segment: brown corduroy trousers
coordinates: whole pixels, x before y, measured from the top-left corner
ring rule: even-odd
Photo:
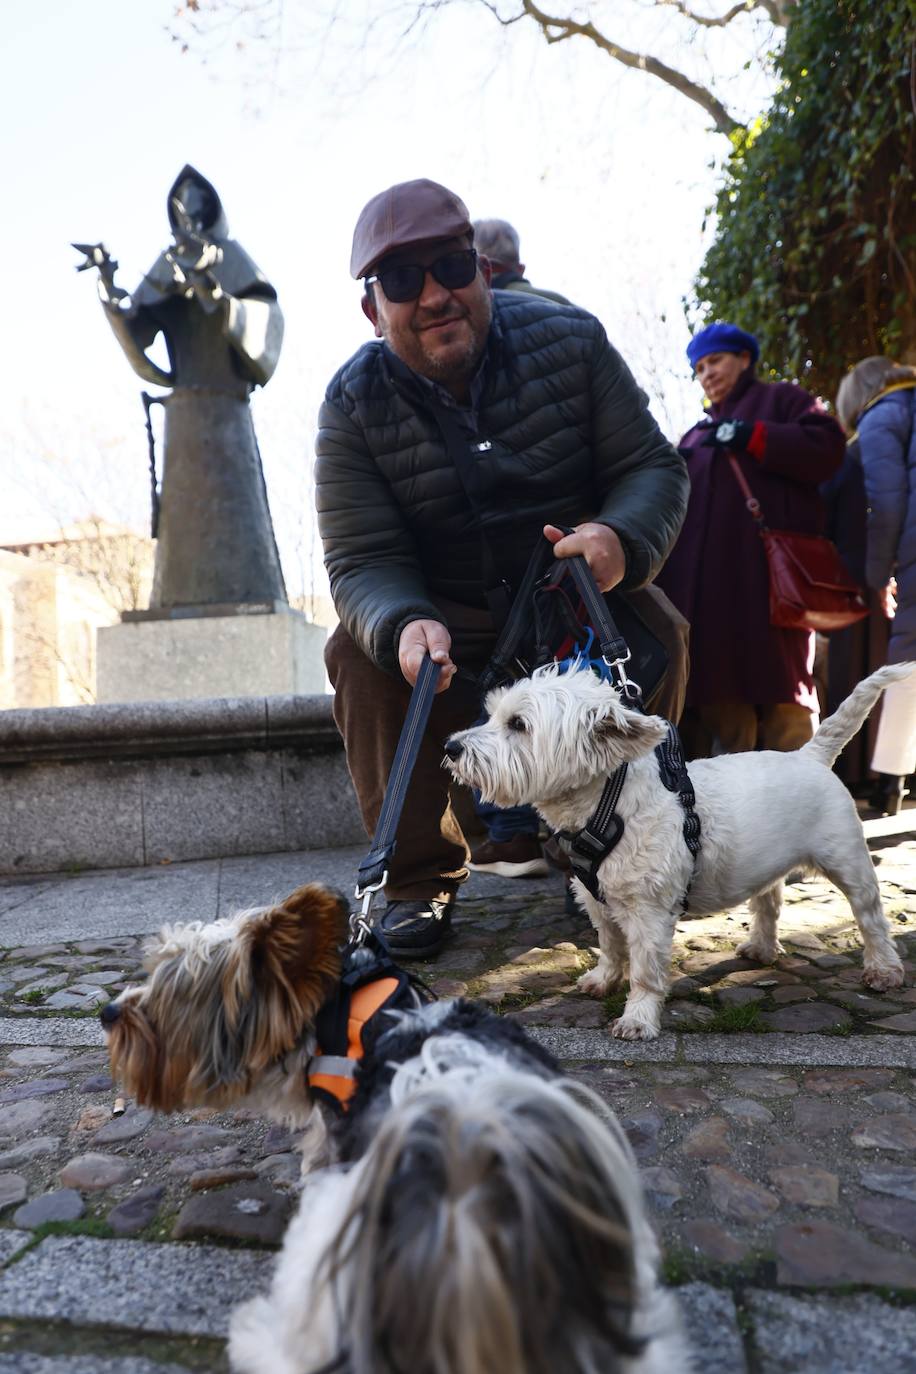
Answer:
[[[449,800],[450,777],[442,766],[445,741],[451,733],[471,726],[481,713],[481,702],[472,682],[456,675],[447,690],[436,697],[405,800],[385,894],[388,900],[450,897],[467,877],[467,845]],[[335,692],[334,717],[345,744],[348,765],[367,835],[373,835],[411,693],[407,682],[376,667],[340,625],[328,640],[325,652],[326,669]],[[650,703],[651,710],[676,722],[683,707],[688,668],[688,625],[658,588],[650,587],[629,595],[633,605],[669,653],[669,670],[657,697]],[[483,669],[496,638],[488,612],[442,603],[440,609],[452,636],[452,660],[475,675]]]

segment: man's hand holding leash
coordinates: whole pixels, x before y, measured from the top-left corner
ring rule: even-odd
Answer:
[[[450,658],[451,637],[447,628],[440,622],[432,620],[417,620],[408,623],[400,635],[398,647],[398,661],[402,674],[411,687],[415,685],[424,657],[428,654],[434,663],[440,664],[442,669],[436,691],[436,695],[447,689],[456,671],[456,665]]]
[[[555,558],[568,558],[580,555],[584,557],[595,579],[599,590],[603,593],[611,590],[621,582],[626,572],[626,555],[618,535],[609,526],[595,522],[587,522],[578,526],[568,535],[556,526],[546,525],[543,532],[545,536],[554,546]]]

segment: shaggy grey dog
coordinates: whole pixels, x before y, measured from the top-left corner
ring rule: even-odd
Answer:
[[[515,1026],[476,1004],[458,1001],[397,1014],[362,1065],[356,1098],[336,1133],[340,1165],[311,1174],[286,1239],[270,1292],[237,1310],[230,1325],[230,1361],[239,1374],[569,1374],[685,1374],[691,1367],[673,1299],[657,1283],[658,1248],[645,1216],[634,1158],[614,1115],[589,1089],[560,1074],[551,1059]]]

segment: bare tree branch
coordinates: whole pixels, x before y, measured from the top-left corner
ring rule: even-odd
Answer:
[[[633,52],[615,43],[598,30],[590,21],[583,23],[567,18],[551,16],[540,9],[534,0],[522,0],[522,8],[540,27],[548,44],[563,41],[575,36],[584,36],[617,61],[630,68],[646,72],[656,77],[699,105],[711,116],[718,131],[728,136],[742,128],[741,124],[733,118],[725,107],[710,91],[654,57]]]
[[[685,0],[655,0],[662,5],[673,6],[679,12],[698,26],[707,27],[725,27],[741,14],[747,14],[756,7],[757,0],[741,0],[723,15],[719,17],[700,15],[691,10]]]
[[[729,136],[744,127],[708,87],[649,54],[631,50],[615,42],[590,21],[546,13],[537,0],[515,0],[510,13],[504,0],[473,0],[491,14],[505,29],[527,18],[535,22],[549,45],[577,37],[586,38],[616,61],[629,68],[648,73],[700,106],[712,119],[716,131]],[[219,21],[230,24],[244,16],[255,21],[254,42],[265,41],[270,26],[277,53],[284,20],[284,0],[183,0],[175,13],[201,38],[208,27],[212,34]],[[692,7],[696,0],[650,0],[651,7],[673,9],[699,29],[723,29],[742,16],[761,10],[775,27],[788,27],[799,0],[737,0],[720,16],[699,13]],[[453,5],[457,0],[416,0],[404,6],[409,14],[401,35],[402,40],[424,28],[441,11]],[[387,11],[384,5],[375,13],[378,18]],[[200,22],[206,4],[206,20]]]

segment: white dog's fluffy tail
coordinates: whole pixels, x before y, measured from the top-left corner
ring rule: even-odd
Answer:
[[[811,741],[803,746],[801,752],[808,753],[829,769],[849,740],[857,733],[876,702],[887,687],[910,676],[916,669],[916,663],[908,662],[883,667],[861,682],[830,717],[824,721]]]

